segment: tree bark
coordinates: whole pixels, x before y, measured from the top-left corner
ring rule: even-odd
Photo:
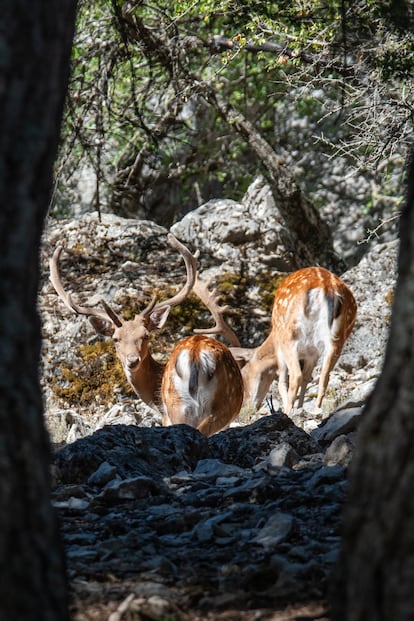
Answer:
[[[413,491],[414,473],[414,336],[414,157],[410,167],[407,199],[400,223],[400,247],[397,283],[390,332],[383,369],[374,391],[366,407],[359,435],[357,448],[350,471],[350,488],[349,499],[344,514],[344,528],[342,549],[334,581],[332,602],[334,621],[412,621],[414,613],[414,495]]]
[[[68,619],[67,593],[62,548],[56,519],[50,503],[49,458],[49,442],[42,415],[42,397],[39,383],[40,323],[36,307],[39,272],[39,250],[43,224],[48,209],[53,177],[53,164],[57,151],[61,118],[67,83],[77,0],[32,0],[29,4],[23,0],[4,0],[2,4],[2,27],[0,33],[0,374],[0,619],[6,621],[52,621]]]

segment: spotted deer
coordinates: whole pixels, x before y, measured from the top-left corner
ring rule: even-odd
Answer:
[[[173,350],[166,366],[153,358],[149,346],[150,334],[163,327],[167,319],[171,307],[182,303],[190,292],[195,282],[197,267],[197,254],[193,254],[170,233],[167,238],[168,243],[182,255],[185,263],[187,275],[186,283],[178,293],[167,300],[157,303],[155,297],[149,305],[131,320],[124,320],[102,299],[103,310],[77,304],[65,290],[59,272],[59,262],[63,249],[62,245],[57,247],[50,261],[50,279],[59,297],[73,313],[87,316],[98,334],[112,337],[118,358],[121,362],[126,378],[137,395],[154,410],[161,412],[163,425],[183,423],[196,427],[207,436],[228,425],[239,413],[243,396],[243,386],[239,368],[226,346],[211,338],[195,336],[181,340]]]
[[[205,435],[209,436],[226,427],[237,417],[243,403],[243,380],[237,363],[227,347],[215,339],[199,335],[185,338],[176,345],[167,363],[162,380],[161,393],[165,411],[163,425],[186,423],[196,428]]]
[[[259,408],[263,401],[275,376],[279,374],[278,388],[284,412],[289,415],[298,397],[298,406],[303,407],[306,388],[312,377],[313,371],[318,361],[322,359],[316,402],[316,407],[320,409],[331,373],[352,330],[356,318],[357,306],[351,290],[341,279],[326,269],[318,267],[309,267],[298,270],[286,277],[276,291],[272,309],[271,332],[261,345],[255,348],[241,348],[236,335],[224,320],[223,315],[227,308],[218,306],[216,293],[208,291],[206,285],[197,278],[193,290],[209,309],[216,322],[215,326],[202,332],[221,334],[231,343],[230,351],[240,365],[244,384],[244,403]]]

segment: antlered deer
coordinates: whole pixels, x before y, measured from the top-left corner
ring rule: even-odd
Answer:
[[[329,380],[329,376],[337,361],[355,323],[357,307],[351,289],[339,278],[324,268],[310,267],[296,271],[284,279],[275,294],[272,313],[272,329],[265,341],[258,348],[242,348],[238,346],[238,338],[224,322],[222,315],[226,308],[217,307],[217,296],[208,291],[200,281],[195,282],[194,291],[212,312],[217,324],[203,333],[221,333],[232,343],[231,352],[242,368],[242,375],[244,383],[244,404],[250,403],[256,408],[260,407],[277,372],[279,373],[279,390],[284,412],[288,414],[292,409],[299,393],[298,406],[302,408],[306,389],[318,360],[322,357],[322,365],[315,407],[320,408]]]
[[[163,425],[185,423],[198,428],[208,436],[224,427],[237,416],[241,406],[243,389],[239,368],[226,347],[211,338],[190,337],[179,342],[173,351],[167,368],[153,358],[149,349],[149,335],[165,324],[171,307],[183,302],[192,289],[196,276],[197,258],[170,233],[166,239],[172,247],[179,251],[185,263],[188,278],[182,289],[170,299],[157,303],[155,297],[148,306],[131,320],[123,320],[102,300],[103,310],[79,305],[65,292],[59,273],[59,261],[63,248],[57,247],[50,262],[50,278],[56,292],[69,309],[77,314],[87,316],[98,334],[112,337],[126,376],[133,389],[149,406],[163,414]],[[236,389],[230,393],[227,388],[231,381]],[[161,386],[163,375],[166,383],[161,395]],[[236,376],[240,376],[239,385]]]

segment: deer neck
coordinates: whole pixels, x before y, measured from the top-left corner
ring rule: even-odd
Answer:
[[[275,343],[271,333],[261,345],[254,350],[250,360],[241,370],[244,383],[244,404],[251,404],[257,409],[262,403],[276,374],[278,365]]]
[[[160,412],[162,411],[162,403],[160,393],[162,377],[165,366],[157,361],[149,353],[141,361],[136,370],[132,370],[126,371],[126,375],[129,382],[136,393],[144,402],[152,408]]]
[[[275,340],[271,332],[260,346],[256,348],[253,357],[257,361],[263,361],[265,364],[268,363],[271,365],[276,364],[277,355],[276,353]]]

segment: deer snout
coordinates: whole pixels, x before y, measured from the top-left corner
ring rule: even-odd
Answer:
[[[127,368],[131,370],[137,367],[141,361],[141,357],[137,354],[130,354],[126,356],[126,364]]]

